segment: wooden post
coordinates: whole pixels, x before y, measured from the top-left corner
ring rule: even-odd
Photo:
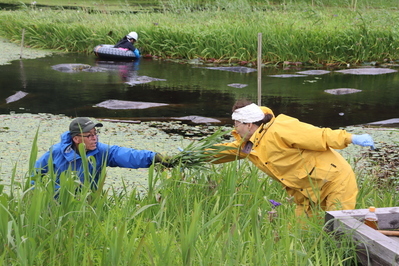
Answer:
[[[258,33],[258,50],[257,65],[257,69],[258,73],[257,77],[258,91],[258,106],[261,106],[261,73],[262,55],[262,33]]]
[[[20,60],[22,57],[23,52],[24,40],[25,30],[23,27],[22,34],[21,45]]]

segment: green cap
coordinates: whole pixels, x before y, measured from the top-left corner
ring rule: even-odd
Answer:
[[[79,134],[88,132],[95,127],[103,127],[103,125],[104,124],[100,123],[95,124],[93,121],[86,117],[77,117],[79,118],[75,118],[70,124],[69,129],[71,136],[72,137],[73,137]]]

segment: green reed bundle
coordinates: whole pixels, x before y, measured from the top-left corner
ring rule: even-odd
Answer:
[[[207,168],[204,164],[210,163],[224,156],[219,154],[227,150],[231,149],[233,148],[222,145],[217,145],[225,140],[225,136],[229,134],[229,130],[225,130],[221,128],[211,135],[199,141],[193,141],[187,146],[183,149],[181,149],[181,152],[171,157],[165,159],[165,162],[171,166],[176,166],[178,165],[182,168],[199,169],[197,170]],[[218,155],[218,157],[214,156]]]

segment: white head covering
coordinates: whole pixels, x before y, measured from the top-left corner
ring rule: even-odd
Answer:
[[[232,115],[232,119],[238,121],[242,123],[250,123],[257,122],[263,119],[265,115],[259,106],[253,103],[244,107],[236,109],[233,113]]]

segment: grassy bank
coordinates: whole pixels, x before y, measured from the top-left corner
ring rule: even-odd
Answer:
[[[185,58],[202,58],[206,60],[257,61],[257,43],[258,33],[262,33],[262,62],[275,64],[287,61],[314,64],[354,64],[366,61],[388,62],[399,58],[399,17],[395,8],[378,9],[357,7],[355,12],[353,8],[321,5],[305,2],[285,1],[284,5],[265,5],[259,7],[246,1],[239,1],[234,4],[219,6],[208,6],[205,11],[194,11],[195,3],[187,2],[178,5],[171,1],[168,5],[170,10],[163,13],[139,13],[135,14],[128,12],[113,13],[106,10],[88,13],[84,8],[79,10],[55,10],[32,8],[28,7],[24,10],[4,12],[0,12],[1,35],[17,43],[21,42],[22,29],[25,29],[25,44],[29,46],[73,52],[90,53],[95,45],[103,43],[115,43],[128,32],[134,30],[139,33],[139,41],[137,45],[143,54],[162,57]]]
[[[60,134],[70,122],[70,118],[64,116],[17,114],[1,116],[2,154],[8,154],[7,161],[3,159],[1,171],[4,179],[9,179],[5,186],[0,186],[0,264],[7,265],[230,265],[356,265],[355,248],[350,236],[344,236],[338,241],[324,230],[323,211],[311,218],[302,220],[294,216],[294,205],[279,183],[273,181],[247,161],[234,162],[196,171],[178,168],[168,170],[148,169],[143,176],[140,170],[107,169],[103,190],[93,192],[85,187],[79,197],[75,196],[76,182],[71,174],[64,175],[59,201],[54,200],[53,179],[52,173],[38,182],[34,190],[28,190],[28,174],[35,158],[45,152],[51,144],[57,142]],[[365,148],[351,145],[341,153],[352,163],[357,175],[360,188],[357,208],[366,208],[371,205],[382,207],[396,206],[399,199],[391,179],[381,182],[376,176],[385,170],[378,166],[374,157],[371,168],[363,161],[368,161]],[[102,142],[158,151],[169,155],[178,146],[185,147],[189,142],[165,134],[147,124],[127,124],[102,121],[104,127],[100,135]],[[358,134],[371,133],[379,149],[396,142],[398,130],[372,130],[352,126],[349,131]],[[274,206],[270,200],[280,202],[281,206]]]
[[[71,177],[66,175],[60,194],[60,202],[53,199],[52,181],[45,179],[33,190],[9,197],[4,194],[0,195],[0,261],[6,265],[211,265],[348,265],[355,262],[355,249],[348,236],[337,242],[324,231],[321,217],[299,221],[293,214],[293,205],[281,192],[280,187],[259,176],[256,169],[245,164],[231,164],[210,172],[183,173],[178,170],[159,173],[150,170],[151,182],[159,181],[160,185],[156,190],[149,190],[147,195],[141,198],[137,197],[136,191],[127,191],[118,196],[101,193],[92,193],[85,187],[79,197],[74,197],[75,186]],[[274,208],[269,200],[279,201],[282,205]]]

